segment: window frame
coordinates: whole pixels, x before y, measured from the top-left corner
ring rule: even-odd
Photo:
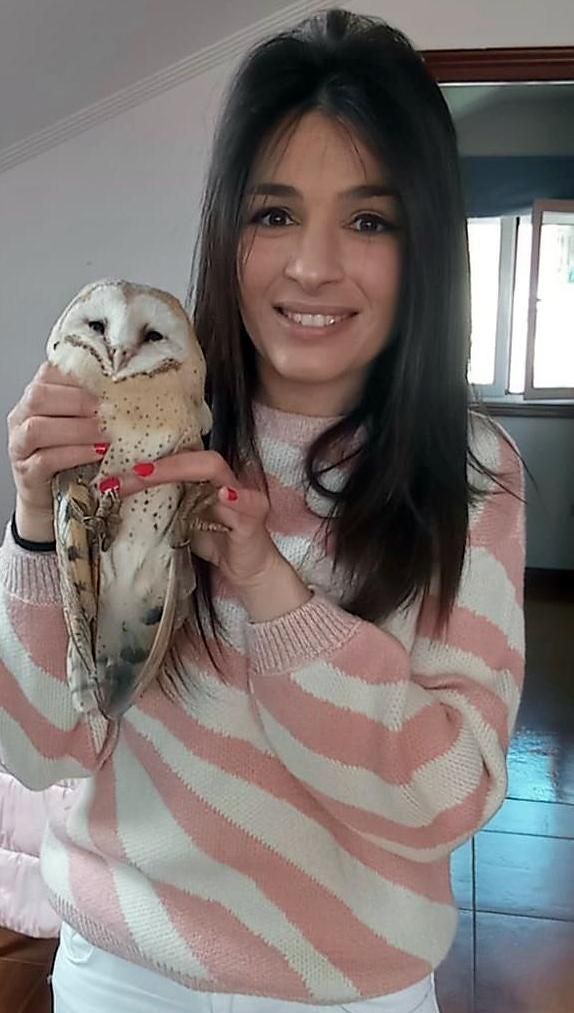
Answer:
[[[439,84],[534,82],[574,82],[574,46],[529,47],[462,49],[444,49],[424,50],[421,54],[429,70]],[[491,387],[479,388],[483,403],[495,413],[507,415],[525,415],[574,417],[574,401],[560,399],[556,397],[530,399],[520,394],[499,393],[499,378],[495,370],[495,383]]]
[[[524,400],[530,401],[562,399],[574,401],[574,387],[534,387],[534,366],[536,335],[536,331],[541,238],[544,211],[564,211],[574,214],[574,201],[568,201],[541,199],[534,202],[532,217],[532,239],[528,313]]]
[[[516,218],[509,216],[501,216],[501,228],[499,253],[498,296],[495,342],[494,378],[492,384],[473,384],[474,388],[479,391],[483,399],[506,398],[508,394],[514,292],[514,283],[516,260],[516,243],[518,223]]]

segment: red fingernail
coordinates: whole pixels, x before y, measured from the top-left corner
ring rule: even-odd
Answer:
[[[226,497],[228,501],[233,502],[238,501],[238,492],[234,488],[228,487],[225,492]]]
[[[110,444],[108,443],[97,443],[94,445],[94,449],[97,454],[101,456],[104,456],[109,448]]]
[[[152,475],[155,469],[155,464],[148,462],[143,462],[135,465],[133,468],[134,473],[141,477],[148,477]]]
[[[112,491],[117,492],[120,487],[120,480],[116,477],[110,477],[103,480],[99,485],[99,489],[102,494],[108,491]]]

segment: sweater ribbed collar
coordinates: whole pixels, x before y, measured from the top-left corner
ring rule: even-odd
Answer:
[[[267,438],[275,438],[291,445],[301,447],[305,447],[323,432],[339,421],[340,416],[310,416],[288,412],[268,406],[256,400],[253,404],[254,418],[258,434]]]

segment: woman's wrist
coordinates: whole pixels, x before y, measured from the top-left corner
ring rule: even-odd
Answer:
[[[22,540],[34,543],[49,543],[54,541],[53,510],[39,511],[31,511],[17,498],[14,519],[14,525],[18,534]]]
[[[235,590],[247,612],[251,622],[256,623],[271,621],[296,610],[310,600],[313,593],[301,579],[291,565],[278,553],[265,573],[258,579],[246,586],[236,586]]]
[[[56,542],[54,538],[54,531],[45,533],[52,535],[52,538],[38,538],[34,530],[35,538],[24,538],[22,535],[18,525],[16,512],[14,511],[10,524],[10,530],[14,541],[19,548],[24,549],[28,552],[56,552]]]

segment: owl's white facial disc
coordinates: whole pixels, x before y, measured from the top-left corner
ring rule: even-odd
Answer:
[[[81,359],[83,373],[97,371],[115,381],[144,373],[148,375],[158,370],[178,366],[189,356],[193,337],[186,315],[175,303],[144,287],[119,283],[101,283],[80,293],[55,326],[48,343],[48,358],[53,364],[78,373],[77,364]]]

